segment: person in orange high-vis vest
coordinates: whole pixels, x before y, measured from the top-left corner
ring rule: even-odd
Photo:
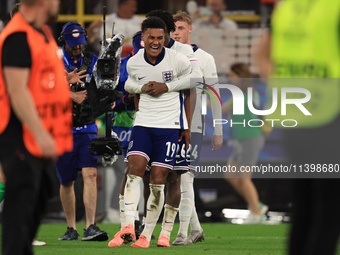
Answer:
[[[58,12],[59,0],[22,0],[20,10],[7,25],[0,35],[0,159],[6,178],[6,188],[2,227],[2,254],[33,254],[31,245],[39,225],[46,203],[52,192],[52,179],[55,173],[53,160],[67,151],[71,151],[73,146],[71,129],[72,123],[72,105],[69,88],[60,54],[58,54],[58,48],[49,28],[44,24],[56,20]]]

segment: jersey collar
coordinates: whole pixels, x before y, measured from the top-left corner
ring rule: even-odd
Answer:
[[[170,48],[174,45],[175,41],[171,38],[170,39],[170,40],[169,44],[165,47]]]
[[[163,47],[161,52],[158,56],[156,61],[155,64],[151,63],[147,58],[146,56],[146,52],[144,49],[144,57],[145,61],[151,65],[155,66],[160,63],[163,59],[165,55],[165,48]]]
[[[195,44],[190,44],[193,46],[193,50],[194,52],[198,50],[199,49],[197,45]]]

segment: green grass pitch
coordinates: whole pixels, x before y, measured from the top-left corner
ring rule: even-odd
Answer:
[[[160,254],[164,255],[185,254],[212,254],[217,255],[221,254],[236,255],[263,255],[267,254],[276,255],[283,255],[287,254],[286,250],[288,238],[289,224],[273,225],[236,225],[224,223],[206,223],[201,225],[205,232],[206,241],[187,246],[172,246],[169,248],[157,247],[157,238],[160,232],[161,227],[158,223],[154,232],[156,239],[151,241],[150,248],[144,249],[131,248],[130,245],[123,245],[120,247],[107,247],[108,241],[102,242],[85,242],[81,240],[83,232],[84,224],[77,224],[77,228],[81,238],[77,241],[57,241],[58,237],[62,236],[66,230],[67,224],[44,224],[40,227],[37,238],[38,240],[45,241],[48,245],[41,247],[34,247],[35,254],[40,255],[46,254],[51,255],[65,255],[67,254],[78,255],[116,254],[137,255],[149,254]],[[111,239],[118,230],[119,225],[109,225],[97,224],[101,229],[107,231]],[[171,242],[175,239],[179,226],[175,224],[171,237]]]

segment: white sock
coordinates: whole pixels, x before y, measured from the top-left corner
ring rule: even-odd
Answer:
[[[140,193],[142,178],[138,176],[132,175],[128,175],[126,185],[125,184],[124,196],[125,224],[126,226],[132,224],[134,225],[137,208],[140,198]]]
[[[143,216],[142,223],[142,225],[145,225],[146,221],[146,217]]]
[[[152,234],[155,227],[158,219],[163,207],[164,203],[164,183],[163,185],[153,184],[149,184],[150,188],[150,195],[147,202],[147,210],[145,226],[142,235],[145,236],[150,242]]]
[[[125,209],[124,200],[124,195],[121,195],[120,193],[119,198],[119,206],[120,214],[121,226],[121,230],[125,225],[125,212],[124,207]]]
[[[191,172],[187,172],[187,173],[182,175],[182,176],[185,175],[185,177],[187,181],[187,194],[185,193],[181,195],[185,197],[188,197],[189,199],[192,203],[192,207],[190,221],[190,226],[191,230],[200,230],[202,229],[196,212],[195,203],[194,188],[193,184],[194,180],[194,176]]]
[[[182,235],[187,236],[188,228],[194,205],[194,200],[193,179],[193,175],[190,171],[186,173],[181,175],[181,201],[179,207],[179,211],[180,227],[178,233],[179,234],[181,233]]]
[[[179,215],[180,225],[178,233],[179,235],[180,233],[186,237],[187,237],[188,228],[190,220],[192,213],[193,205],[189,199],[187,198],[182,198],[180,202],[179,209]]]
[[[171,232],[173,228],[174,222],[179,208],[174,208],[174,207],[167,204],[165,204],[164,209],[164,214],[162,226],[162,230],[160,234],[161,235],[168,237],[170,239]]]
[[[192,212],[192,214],[190,220],[190,224],[191,230],[200,230],[202,229],[198,218],[195,206],[194,205]]]

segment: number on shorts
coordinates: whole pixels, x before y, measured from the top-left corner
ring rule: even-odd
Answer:
[[[191,156],[196,160],[198,156],[198,152],[197,149],[198,145],[196,144],[194,147],[193,152],[192,150]]]
[[[177,147],[175,143],[168,142],[166,143],[167,149],[166,156],[169,157],[170,155],[170,149],[171,151],[171,157],[173,157],[173,156],[176,151],[176,147]]]

